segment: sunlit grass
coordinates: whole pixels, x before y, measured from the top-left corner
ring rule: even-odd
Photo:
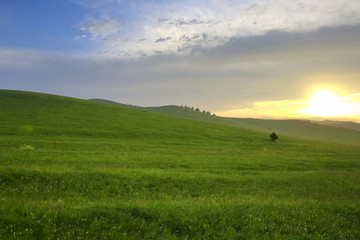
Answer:
[[[358,147],[297,140],[280,136],[280,141],[275,143],[268,140],[268,134],[164,116],[152,113],[78,100],[30,93],[0,91],[1,108],[0,143],[0,239],[265,239],[357,239],[360,235],[360,151]]]

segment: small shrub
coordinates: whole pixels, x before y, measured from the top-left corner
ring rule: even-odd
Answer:
[[[270,134],[270,137],[271,141],[276,142],[274,141],[278,140],[278,137],[276,133],[274,132]]]

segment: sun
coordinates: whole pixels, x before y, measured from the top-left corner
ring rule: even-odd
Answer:
[[[345,97],[341,97],[328,90],[323,89],[317,91],[313,93],[313,95],[306,104],[311,105],[301,110],[301,113],[311,116],[326,117],[335,117],[347,115],[352,111],[351,107],[348,103],[344,102],[350,98]]]

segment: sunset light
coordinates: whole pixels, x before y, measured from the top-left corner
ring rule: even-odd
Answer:
[[[306,239],[360,239],[360,0],[51,0],[0,0],[0,239],[123,239],[259,239],[291,240]]]
[[[331,91],[322,89],[315,92],[306,104],[310,105],[309,106],[300,110],[301,113],[308,116],[329,117],[339,117],[343,116],[352,115],[355,111],[355,107],[353,103],[346,101],[352,99],[349,96],[343,97],[338,96]]]

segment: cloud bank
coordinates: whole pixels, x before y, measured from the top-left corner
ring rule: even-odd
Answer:
[[[2,88],[33,90],[87,98],[102,98],[144,106],[154,106],[170,104],[195,106],[214,112],[223,112],[255,106],[253,102],[261,102],[303,99],[310,88],[326,88],[333,87],[344,90],[347,94],[360,92],[360,72],[358,67],[360,63],[360,51],[358,43],[360,42],[360,26],[328,28],[303,34],[294,34],[279,32],[271,32],[265,35],[246,37],[233,39],[223,45],[202,51],[190,56],[154,56],[134,61],[115,58],[101,58],[85,55],[74,55],[47,53],[25,50],[0,49],[0,79],[2,79]]]
[[[68,37],[74,41],[88,45],[91,41],[96,49],[86,53],[75,53],[43,52],[26,49],[18,49],[0,48],[0,88],[45,92],[83,98],[103,98],[120,102],[144,106],[155,106],[172,104],[193,106],[213,112],[245,117],[273,117],[280,108],[290,114],[316,89],[330,89],[340,96],[349,96],[354,93],[353,101],[358,103],[360,88],[360,25],[357,0],[299,1],[270,0],[264,1],[245,1],[215,0],[205,1],[151,0],[147,1],[93,0],[73,0],[88,9],[87,15],[72,26],[80,30]]]
[[[232,0],[219,0],[197,1],[188,0],[178,1],[134,1],[109,0],[105,1],[82,1],[88,7],[94,9],[98,16],[90,19],[86,19],[80,27],[91,39],[102,43],[102,55],[133,58],[157,55],[166,55],[173,54],[182,55],[192,53],[199,48],[211,48],[223,45],[234,38],[263,35],[272,31],[277,31],[291,33],[305,33],[325,27],[331,27],[360,24],[360,4],[353,0],[291,0],[248,0],[244,1]],[[129,12],[126,18],[121,12],[125,9]]]

